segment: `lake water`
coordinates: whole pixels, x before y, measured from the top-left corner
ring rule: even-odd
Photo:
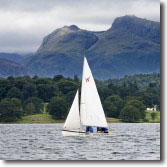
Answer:
[[[109,125],[113,132],[118,132],[117,136],[111,137],[101,137],[97,138],[91,137],[63,137],[61,134],[61,129],[64,124],[0,124],[0,159],[7,160],[160,160],[160,123],[117,123],[109,124]]]

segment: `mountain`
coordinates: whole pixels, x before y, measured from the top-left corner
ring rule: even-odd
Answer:
[[[20,55],[16,53],[0,53],[0,58],[4,59],[18,63],[22,61],[23,59],[24,58]]]
[[[126,16],[121,17],[117,17],[114,21],[112,25],[109,29],[105,31],[95,32],[91,31],[83,30],[74,25],[69,26],[65,26],[54,31],[50,34],[44,37],[43,41],[40,47],[34,55],[30,57],[25,61],[25,65],[33,71],[33,73],[42,76],[51,76],[59,74],[62,74],[66,76],[73,76],[76,74],[81,76],[82,70],[83,56],[86,55],[90,66],[94,75],[98,79],[105,79],[140,73],[160,72],[160,23],[158,22],[151,21],[133,16]]]
[[[26,68],[23,66],[17,63],[4,59],[0,58],[0,77],[14,76],[18,76],[27,75],[28,72]]]
[[[20,54],[16,53],[0,53],[0,58],[4,59],[18,63],[22,63],[24,60],[25,59],[26,59],[34,54],[32,53],[24,53]]]

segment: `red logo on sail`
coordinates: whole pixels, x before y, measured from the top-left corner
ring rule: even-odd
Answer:
[[[90,78],[90,77],[86,78],[85,77],[86,82],[89,82]]]

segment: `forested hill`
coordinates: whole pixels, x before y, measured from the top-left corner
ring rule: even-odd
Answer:
[[[43,108],[47,105],[47,109],[44,111],[49,113],[55,119],[65,119],[73,100],[77,90],[81,86],[81,82],[76,75],[74,78],[66,78],[61,75],[57,75],[52,78],[40,78],[36,76],[32,78],[28,76],[20,77],[13,78],[13,77],[4,78],[0,78],[0,122],[12,122],[22,118],[22,116],[35,114],[43,112]],[[104,111],[107,117],[119,118],[127,122],[134,122],[142,119],[143,120],[147,121],[145,118],[145,112],[146,107],[152,107],[156,105],[159,110],[160,108],[160,74],[141,74],[143,75],[127,76],[121,79],[115,79],[111,80],[101,81],[96,80],[97,86],[98,91],[104,108]]]
[[[103,83],[107,85],[110,84],[114,84],[118,86],[124,85],[124,87],[125,87],[132,84],[137,86],[139,90],[140,89],[143,90],[147,88],[148,86],[152,87],[150,86],[156,86],[154,87],[160,88],[160,74],[152,73],[154,74],[139,74],[130,76],[126,75],[122,78],[118,79],[110,79],[103,82]]]
[[[125,75],[132,75],[136,74],[145,73],[160,72],[160,23],[140,18],[133,16],[126,16],[121,17],[117,17],[114,21],[112,25],[108,30],[99,32],[95,32],[81,29],[75,25],[67,26],[57,29],[45,37],[35,55],[28,58],[24,63],[34,74],[41,76],[52,77],[52,76],[61,74],[67,77],[69,76],[71,77],[76,74],[81,77],[82,72],[83,56],[86,55],[90,66],[94,75],[96,79],[101,79],[101,80],[114,78],[117,77],[122,77]]]

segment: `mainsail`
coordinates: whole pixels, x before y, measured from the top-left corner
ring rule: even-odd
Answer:
[[[94,79],[93,77],[87,61],[85,56],[84,60],[83,71],[82,81],[81,96],[80,108],[81,122],[82,125],[89,126],[108,127],[104,112],[100,99],[99,94],[98,94]]]
[[[73,130],[79,130],[81,126],[80,122],[79,109],[78,93],[78,90],[75,96],[74,100],[68,115],[64,125],[64,129]]]

